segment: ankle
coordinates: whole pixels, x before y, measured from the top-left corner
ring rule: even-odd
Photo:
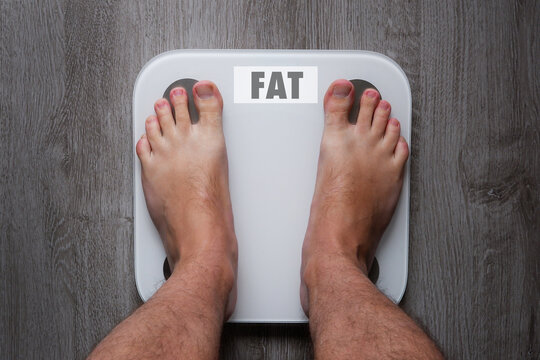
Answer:
[[[200,278],[207,286],[224,295],[228,295],[234,287],[236,280],[236,259],[232,260],[224,256],[218,256],[212,255],[210,256],[192,256],[184,258],[177,262],[172,271],[171,277],[180,277],[186,274],[195,278]]]
[[[176,267],[184,263],[196,262],[200,264],[204,264],[221,266],[221,264],[231,264],[236,268],[238,250],[236,237],[234,231],[222,230],[218,228],[213,228],[208,231],[198,232],[194,232],[182,235],[182,239],[175,236],[164,242],[170,244],[174,244],[173,249],[169,249],[168,253],[171,264],[171,272]]]
[[[366,262],[355,257],[347,254],[337,252],[335,253],[330,253],[321,253],[310,256],[309,259],[305,259],[303,264],[301,277],[308,290],[325,283],[331,282],[335,274],[340,274],[351,271],[367,276],[368,271]]]
[[[330,226],[321,231],[321,227],[309,226],[304,240],[303,253],[303,263],[312,262],[316,264],[315,269],[319,266],[329,266],[335,264],[352,264],[365,275],[367,275],[372,264],[379,240],[383,235],[371,228],[367,227],[347,232],[333,231]]]
[[[216,282],[222,284],[225,288],[230,290],[234,285],[236,278],[238,255],[237,241],[234,232],[230,233],[223,233],[217,234],[206,234],[206,236],[194,238],[192,243],[196,245],[191,247],[181,247],[179,256],[174,261],[171,268],[172,274],[183,272],[187,269],[202,273],[205,278],[212,282]]]

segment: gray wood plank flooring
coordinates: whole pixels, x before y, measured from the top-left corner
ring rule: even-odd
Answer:
[[[539,65],[540,3],[536,1],[428,1],[422,0],[367,2],[337,0],[317,1],[80,1],[28,1],[2,0],[0,10],[0,359],[57,359],[84,358],[111,329],[141,304],[136,291],[133,272],[131,96],[136,75],[147,60],[166,50],[188,48],[365,49],[379,52],[394,58],[409,76],[413,94],[413,126],[411,172],[410,258],[408,288],[401,306],[427,330],[449,359],[540,359],[539,196],[540,176]],[[225,359],[301,359],[313,357],[307,326],[226,325],[220,355]]]

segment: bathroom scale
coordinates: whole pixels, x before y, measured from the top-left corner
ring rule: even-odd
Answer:
[[[270,323],[306,322],[306,318],[301,307],[299,294],[302,245],[307,226],[315,184],[319,149],[324,123],[323,101],[325,92],[332,81],[342,78],[351,80],[355,87],[357,100],[365,88],[374,87],[392,106],[392,116],[400,120],[402,134],[410,144],[411,120],[411,91],[406,75],[392,59],[377,53],[365,51],[273,50],[177,50],[160,54],[149,61],[140,72],[135,82],[133,98],[133,138],[135,144],[145,131],[145,119],[153,113],[153,102],[162,97],[168,98],[168,91],[176,86],[183,86],[190,94],[192,85],[199,80],[211,80],[218,86],[223,98],[223,126],[229,162],[229,185],[239,250],[238,267],[238,295],[236,308],[229,322]],[[400,199],[392,220],[379,244],[370,278],[385,295],[397,304],[402,298],[407,283],[409,204],[409,169],[407,165]],[[141,167],[134,148],[134,254],[136,286],[142,299],[147,301],[166,280],[168,269],[164,248],[147,210],[141,182]],[[192,102],[189,113],[197,116]],[[358,113],[357,101],[352,111]]]

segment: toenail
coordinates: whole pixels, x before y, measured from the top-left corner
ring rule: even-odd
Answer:
[[[374,90],[366,90],[366,95],[371,98],[375,98],[378,97],[378,93]]]
[[[391,117],[390,122],[393,126],[399,126],[399,121],[397,119],[393,118],[392,119]]]
[[[171,91],[171,95],[174,97],[182,96],[184,93],[184,89],[182,88],[176,88]]]
[[[161,100],[163,101],[159,101],[157,104],[157,107],[161,109],[162,108],[163,108],[168,105],[168,102],[165,100]]]
[[[204,85],[197,86],[195,89],[196,92],[198,97],[202,99],[208,99],[213,97],[214,95],[213,89],[211,85],[210,85],[202,84]]]
[[[380,108],[382,108],[384,110],[389,110],[390,108],[390,104],[387,102],[383,101],[379,103]]]
[[[333,96],[340,98],[344,98],[344,97],[348,96],[352,89],[352,88],[351,84],[345,84],[341,85],[338,85],[334,86],[333,92]]]

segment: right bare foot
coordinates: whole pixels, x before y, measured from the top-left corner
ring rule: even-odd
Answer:
[[[317,266],[321,263],[338,259],[353,262],[366,276],[371,266],[377,245],[391,219],[397,203],[403,182],[403,171],[409,153],[407,144],[400,134],[400,125],[397,119],[390,118],[390,105],[387,101],[381,100],[378,92],[373,89],[366,90],[362,96],[360,110],[356,124],[349,124],[348,115],[354,100],[354,88],[348,80],[336,80],[330,86],[324,98],[325,114],[325,128],[321,145],[316,186],[310,214],[309,224],[303,246],[301,300],[306,315],[309,309],[308,289],[306,285],[315,275]]]
[[[222,97],[214,83],[207,81],[201,81],[194,85],[193,90],[195,104],[199,113],[199,122],[192,125],[188,110],[188,100],[185,88],[172,88],[170,101],[176,111],[173,118],[170,103],[165,99],[159,99],[154,106],[157,116],[149,116],[146,121],[146,133],[138,142],[136,148],[142,167],[142,184],[148,209],[154,223],[162,238],[172,272],[186,262],[195,263],[205,268],[209,280],[212,272],[229,297],[227,316],[233,311],[236,295],[237,243],[234,231],[232,211],[229,192],[227,157],[222,127]]]

